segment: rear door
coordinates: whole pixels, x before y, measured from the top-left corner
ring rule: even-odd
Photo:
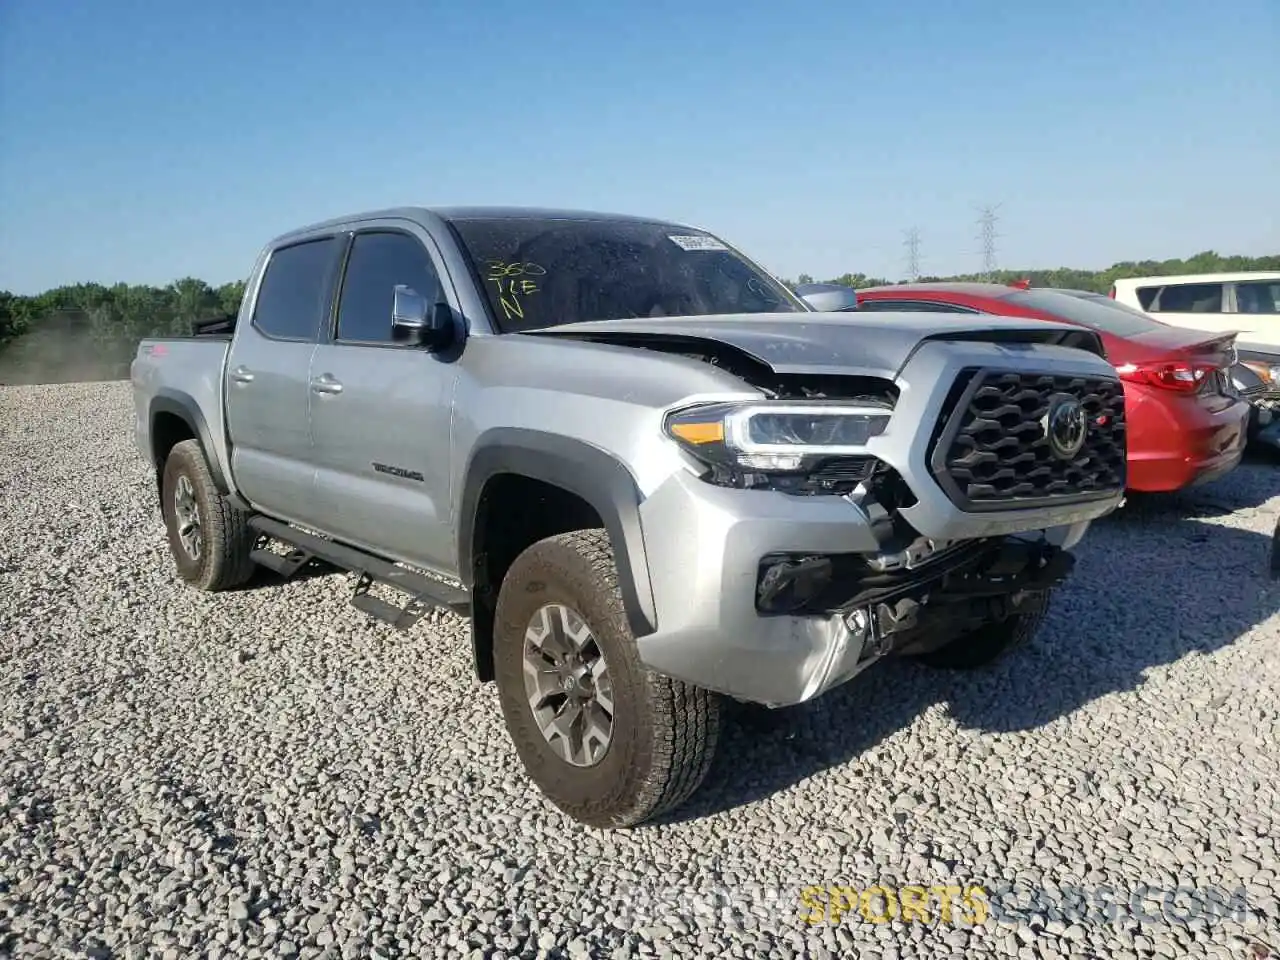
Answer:
[[[308,370],[323,320],[329,311],[341,240],[337,235],[310,239],[271,251],[255,295],[250,321],[237,330],[223,376],[233,475],[240,493],[261,512],[298,523],[312,523],[316,520],[315,479],[308,419]]]
[[[326,518],[322,529],[341,540],[393,558],[449,574],[456,550],[449,523],[451,403],[457,367],[447,359],[417,346],[392,341],[391,330],[395,285],[408,285],[432,303],[451,302],[439,253],[426,231],[397,223],[364,227],[353,233],[339,290],[334,328],[316,350],[310,367],[311,421],[317,471],[317,497]]]

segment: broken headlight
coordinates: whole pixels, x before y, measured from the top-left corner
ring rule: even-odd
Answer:
[[[663,430],[685,450],[709,466],[764,473],[806,473],[830,458],[868,455],[866,444],[886,429],[891,411],[885,408],[842,402],[747,401],[736,403],[710,403],[691,406],[668,413]]]

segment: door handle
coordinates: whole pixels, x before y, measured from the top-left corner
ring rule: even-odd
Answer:
[[[254,378],[254,374],[241,364],[231,372],[230,376],[233,381],[239,383],[248,383],[252,382]]]
[[[311,388],[314,393],[326,395],[333,395],[340,394],[343,388],[341,383],[327,373],[315,378],[311,382]]]

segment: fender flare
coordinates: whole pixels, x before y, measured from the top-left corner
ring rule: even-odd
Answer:
[[[599,514],[612,545],[624,608],[633,634],[638,637],[655,632],[656,618],[639,513],[641,497],[637,483],[628,468],[611,454],[586,442],[557,434],[522,428],[496,428],[480,435],[465,470],[459,513],[457,546],[459,572],[468,590],[474,587],[473,549],[476,520],[482,491],[491,477],[508,472],[557,486],[581,498]]]
[[[197,402],[190,394],[168,387],[158,390],[151,401],[148,413],[148,441],[153,466],[158,468],[159,462],[155,446],[155,422],[158,414],[165,413],[177,416],[191,428],[205,453],[205,459],[217,491],[224,495],[230,494],[231,490],[216,454],[208,424]]]

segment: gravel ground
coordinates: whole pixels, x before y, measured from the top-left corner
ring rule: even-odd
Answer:
[[[937,673],[906,663],[886,663],[815,703],[775,714],[747,710],[735,719],[709,784],[677,820],[632,832],[598,833],[567,822],[525,782],[504,732],[494,691],[472,681],[463,622],[443,614],[400,635],[352,610],[342,574],[206,597],[179,586],[166,552],[151,479],[133,450],[129,385],[120,383],[0,388],[0,956],[487,957],[765,956],[1262,957],[1279,944],[1276,873],[1280,872],[1280,584],[1265,575],[1280,495],[1276,464],[1251,464],[1190,496],[1131,505],[1090,532],[1075,576],[1036,643],[981,676]],[[928,917],[891,918],[880,894],[860,902],[858,893],[878,885],[928,898]],[[929,887],[984,888],[944,914]]]

